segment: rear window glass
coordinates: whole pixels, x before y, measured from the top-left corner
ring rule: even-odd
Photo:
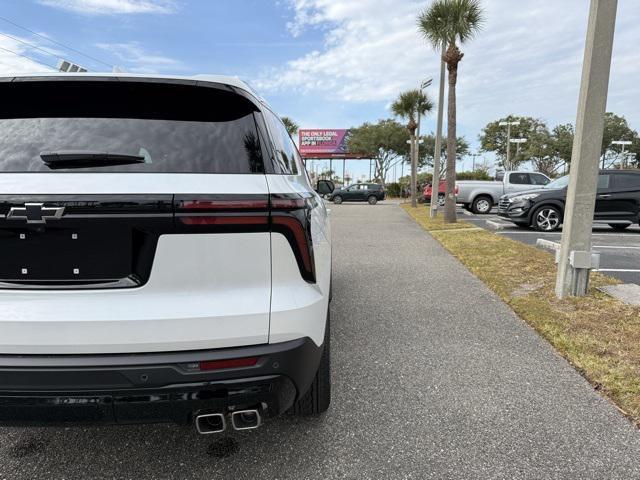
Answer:
[[[264,167],[254,114],[255,108],[251,102],[238,94],[213,88],[138,82],[27,82],[0,85],[1,98],[12,98],[0,114],[0,172],[44,172],[48,171],[174,173],[210,173],[243,174],[264,172]],[[144,161],[133,164],[117,165],[82,166],[80,162],[70,162],[63,166],[57,165],[53,171],[40,156],[44,153],[87,152],[144,156]]]
[[[512,173],[510,176],[510,183],[513,184],[531,184],[531,181],[528,173]]]

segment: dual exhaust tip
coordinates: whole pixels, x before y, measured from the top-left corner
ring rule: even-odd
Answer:
[[[227,415],[219,413],[212,413],[210,414],[204,414],[196,416],[195,423],[198,433],[203,434],[212,434],[224,432],[227,428]],[[262,420],[259,410],[254,409],[244,410],[235,411],[230,414],[232,428],[238,431],[255,429],[261,426]]]

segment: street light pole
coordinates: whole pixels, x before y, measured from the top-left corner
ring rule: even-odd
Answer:
[[[442,59],[441,61],[438,108],[436,133],[434,155],[434,161],[432,185],[432,192],[430,204],[430,218],[437,218],[440,178],[441,148],[442,140],[443,118],[445,87],[445,74],[446,64]]]
[[[510,159],[510,153],[511,133],[511,126],[519,126],[521,121],[501,121],[498,126],[507,126],[507,141],[506,164],[506,168],[507,170],[511,168]]]
[[[574,140],[561,246],[558,258],[558,268],[555,291],[558,298],[564,298],[568,296],[583,296],[587,293],[590,269],[597,265],[598,261],[591,251],[591,239],[599,170],[599,163],[604,127],[604,117],[607,99],[617,6],[617,0],[591,0],[576,124],[576,130]]]
[[[416,106],[417,121],[416,132],[413,139],[414,143],[413,148],[411,150],[412,155],[411,162],[411,185],[412,207],[417,207],[417,168],[419,157],[420,131],[421,115],[422,117],[421,108],[422,106],[419,102]],[[420,88],[420,93],[426,88],[431,85],[433,79],[429,79],[421,83]]]
[[[476,167],[476,158],[482,156],[480,153],[473,153],[469,155],[472,157],[472,171],[474,171],[475,173]]]

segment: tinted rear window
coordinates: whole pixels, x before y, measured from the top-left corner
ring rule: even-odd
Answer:
[[[160,83],[128,82],[26,82],[0,85],[1,98],[11,99],[0,114],[0,172],[36,172],[51,171],[40,157],[41,152],[88,151],[138,155],[145,157],[145,163],[75,169],[58,169],[54,171],[169,173],[212,173],[243,174],[264,172],[264,164],[254,116],[256,108],[249,100],[234,92],[211,88]]]

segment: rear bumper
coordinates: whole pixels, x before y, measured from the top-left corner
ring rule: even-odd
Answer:
[[[309,388],[319,365],[322,350],[309,337],[277,344],[218,350],[154,354],[90,356],[86,355],[30,356],[0,356],[0,423],[7,425],[78,423],[146,423],[165,422],[188,423],[198,413],[225,413],[232,409],[261,408],[266,416],[283,413]],[[258,356],[256,366],[212,371],[201,371],[198,366],[200,361],[232,359]]]

